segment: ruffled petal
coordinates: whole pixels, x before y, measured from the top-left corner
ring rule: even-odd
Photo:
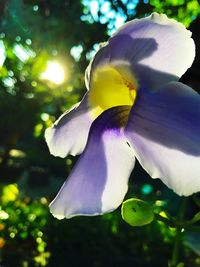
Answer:
[[[159,178],[170,188],[174,190],[177,194],[186,196],[196,192],[200,191],[200,95],[187,86],[177,82],[172,82],[156,92],[139,94],[136,102],[131,111],[128,123],[126,128],[125,133],[134,151],[137,158],[146,171],[154,178]]]
[[[108,64],[115,66],[129,65],[138,82],[141,87],[147,86],[154,89],[161,85],[171,81],[177,81],[191,65],[194,59],[195,53],[195,46],[193,41],[191,38],[191,32],[187,30],[182,24],[172,19],[167,18],[167,15],[154,13],[150,16],[142,19],[136,19],[127,23],[117,31],[113,37],[109,39],[108,44],[99,50],[94,59],[91,65],[87,70],[87,78],[90,69],[91,78],[94,69],[101,65]]]
[[[81,154],[84,149],[87,141],[89,130],[93,120],[90,114],[90,109],[89,111],[88,104],[87,96],[86,94],[81,102],[69,111],[65,113],[54,123],[52,127],[48,128],[45,132],[45,137],[51,154],[55,156],[64,157],[69,154],[74,155]]]
[[[110,109],[101,114],[92,125],[85,150],[72,171],[56,197],[50,205],[50,209],[53,215],[59,219],[68,218],[79,215],[96,215],[109,212],[117,208],[122,201],[127,191],[127,187],[128,179],[134,165],[135,160],[131,149],[127,144],[124,138],[122,129],[120,129],[127,117],[130,107],[123,106]]]

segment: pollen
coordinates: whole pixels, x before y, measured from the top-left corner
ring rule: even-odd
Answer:
[[[93,117],[95,118],[100,115],[103,111],[116,106],[121,106],[125,105],[132,106],[134,103],[136,97],[137,87],[137,82],[135,78],[130,70],[127,66],[118,66],[116,67],[108,65],[103,66],[99,67],[93,72],[91,82],[91,86],[89,94],[89,103],[91,107],[92,111],[91,112]]]

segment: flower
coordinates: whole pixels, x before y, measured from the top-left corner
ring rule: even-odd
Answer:
[[[170,188],[179,195],[187,196],[200,190],[200,97],[194,90],[178,81],[183,74],[192,64],[195,54],[195,47],[189,31],[181,24],[163,14],[154,13],[150,16],[142,19],[137,19],[129,22],[119,29],[97,53],[87,69],[85,77],[87,92],[80,103],[58,119],[52,127],[46,130],[45,137],[51,153],[56,156],[64,157],[69,154],[73,155],[82,154],[68,178],[51,204],[50,209],[53,215],[59,219],[68,218],[79,215],[97,215],[113,211],[121,204],[128,188],[128,180],[135,163],[135,157],[152,178],[159,178]]]

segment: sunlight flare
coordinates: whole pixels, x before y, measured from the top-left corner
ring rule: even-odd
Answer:
[[[47,67],[45,71],[41,74],[41,78],[45,80],[47,80],[53,82],[53,83],[58,85],[63,83],[65,79],[65,76],[64,69],[59,63],[50,61],[47,63]]]

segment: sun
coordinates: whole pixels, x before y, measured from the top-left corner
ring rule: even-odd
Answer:
[[[47,67],[45,71],[41,74],[41,78],[52,82],[58,85],[63,83],[65,79],[65,75],[63,67],[59,64],[60,63],[50,61],[47,63]]]

